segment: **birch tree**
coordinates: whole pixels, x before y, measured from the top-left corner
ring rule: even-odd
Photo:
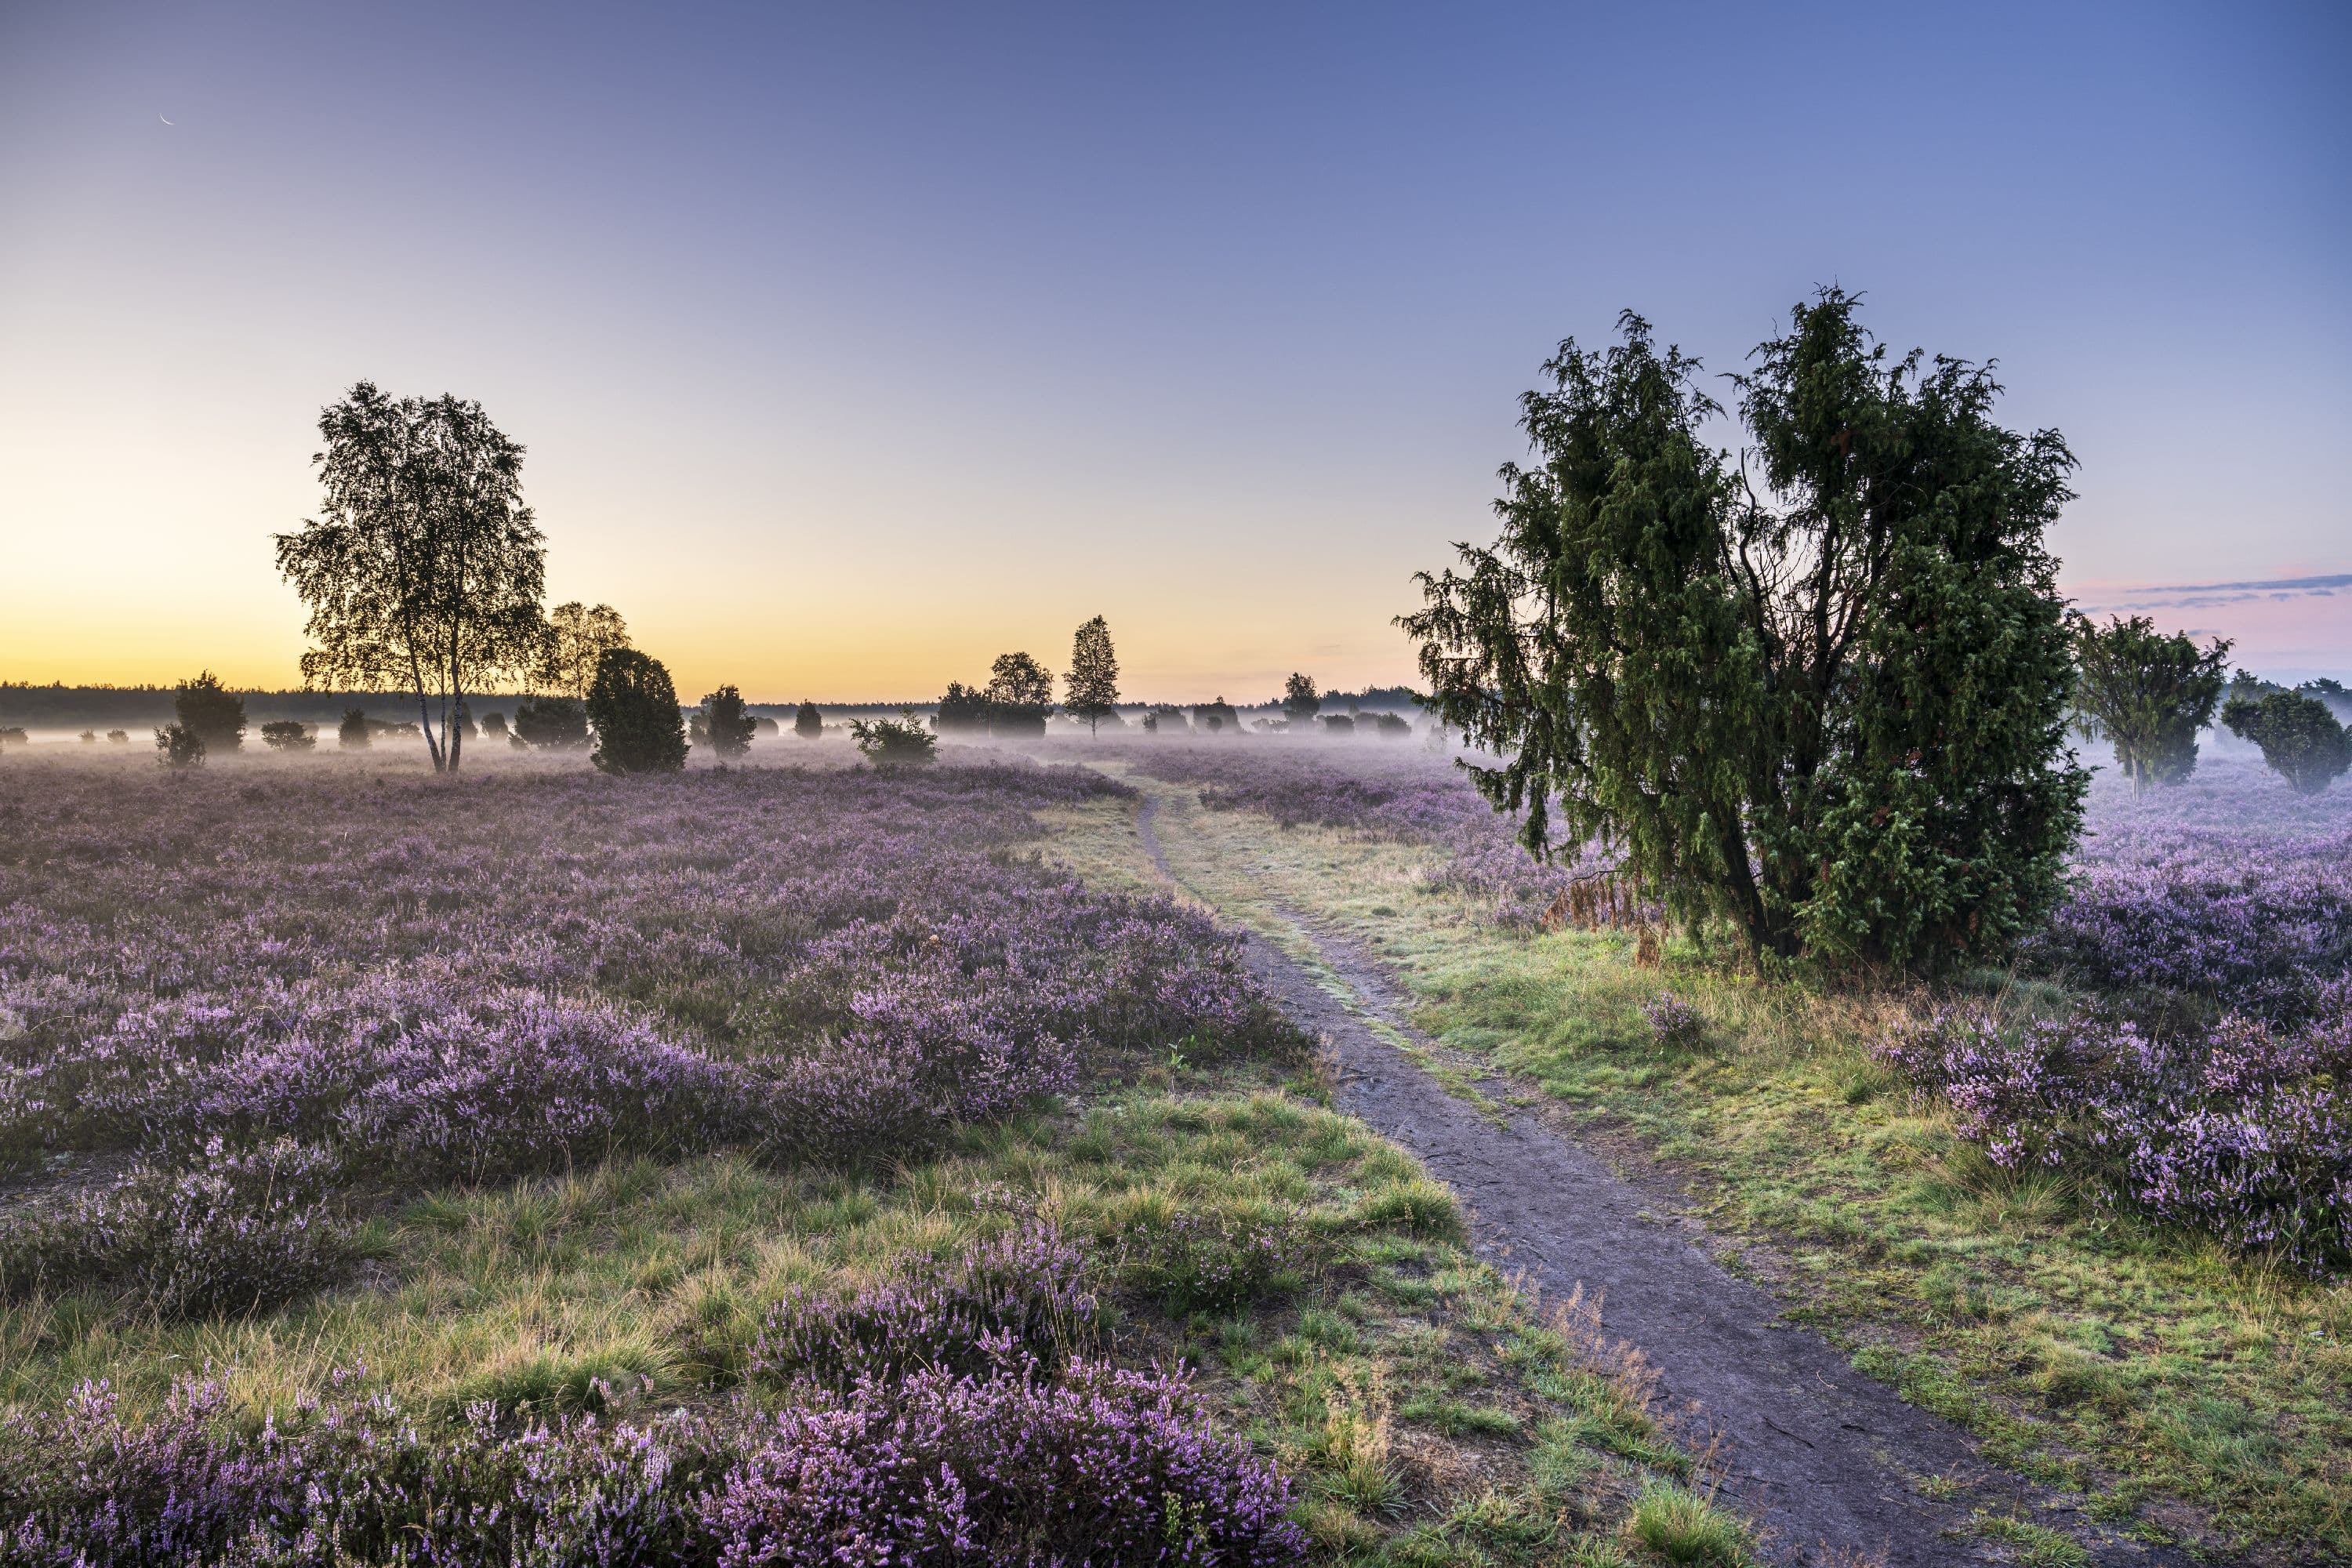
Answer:
[[[527,671],[546,647],[543,537],[520,494],[522,447],[492,425],[478,403],[446,395],[436,399],[394,398],[364,381],[320,416],[323,448],[313,458],[324,489],[320,511],[293,533],[275,535],[278,567],[310,609],[301,668],[307,689],[403,689],[414,693],[428,752],[438,773],[458,768],[464,739],[459,719],[467,692]]]

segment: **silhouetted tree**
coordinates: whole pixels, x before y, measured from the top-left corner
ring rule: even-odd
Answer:
[[[1565,342],[1521,407],[1538,464],[1504,468],[1503,535],[1490,549],[1462,548],[1465,572],[1421,576],[1427,607],[1400,621],[1417,640],[1438,721],[1509,762],[1469,771],[1492,803],[1527,813],[1522,837],[1535,851],[1604,841],[1681,915],[1721,914],[1744,934],[1755,956],[1889,963],[1929,970],[2005,946],[2056,901],[2088,780],[2064,748],[2073,669],[2055,566],[2042,538],[2067,500],[2073,457],[2054,430],[2020,436],[1990,421],[1999,388],[1984,367],[1915,353],[1894,360],[1856,323],[1853,297],[1826,289],[1735,379],[1755,468],[1734,473],[1706,438],[1719,408],[1697,388],[1697,362],[1655,345],[1648,322],[1625,312],[1618,346],[1595,353]]]
[[[403,685],[415,693],[424,737],[436,772],[458,767],[464,733],[454,721],[467,693],[501,676],[523,673],[545,648],[543,538],[521,496],[522,447],[498,430],[477,403],[453,397],[394,399],[363,381],[320,417],[324,448],[315,458],[325,492],[320,516],[276,539],[278,567],[310,608],[306,631],[315,646],[301,658],[305,685],[362,689]]]
[[[129,742],[130,737],[127,731],[119,729],[108,731],[107,739],[110,743],[125,744]]]
[[[204,739],[184,721],[176,721],[167,726],[156,729],[154,734],[159,761],[170,767],[185,768],[203,763],[207,750]]]
[[[1097,732],[1101,719],[1113,713],[1118,695],[1118,664],[1105,618],[1097,615],[1076,630],[1072,664],[1066,681],[1065,710],[1074,718],[1087,721],[1091,732]]]
[[[2352,765],[2352,733],[2337,721],[2326,702],[2299,691],[2273,690],[2257,700],[2233,696],[2221,710],[2221,722],[2233,733],[2260,746],[2266,764],[2283,776],[2297,793],[2316,796]]]
[[[803,739],[814,740],[822,735],[823,722],[819,710],[814,701],[804,700],[796,710],[793,727],[795,734]]]
[[[338,742],[340,747],[346,750],[368,749],[372,744],[373,733],[362,709],[351,708],[344,710],[338,729]]]
[[[233,752],[240,749],[247,724],[243,696],[226,689],[208,669],[179,684],[174,700],[175,719],[199,740],[205,752]]]
[[[968,687],[958,681],[950,681],[937,707],[934,721],[939,733],[970,733],[985,730],[989,721],[990,704],[986,689],[975,687]]]
[[[490,710],[485,714],[481,722],[482,734],[488,739],[494,740],[507,738],[509,732],[506,715],[501,710]]]
[[[743,700],[737,688],[729,684],[704,697],[700,710],[709,745],[716,755],[723,759],[740,756],[750,749],[757,721],[745,711]]]
[[[592,607],[572,600],[548,612],[544,644],[531,676],[542,690],[584,701],[595,677],[602,656],[606,650],[630,647],[625,621],[612,606],[601,603]]]
[[[1320,715],[1320,723],[1326,734],[1352,736],[1357,725],[1354,715],[1343,714]]]
[[[298,721],[278,721],[263,724],[260,728],[264,741],[271,750],[285,752],[309,751],[315,746],[315,738],[307,725]]]
[[[1311,678],[1306,674],[1294,672],[1286,679],[1283,708],[1291,727],[1303,731],[1308,728],[1321,708],[1322,700]]]
[[[669,674],[660,661],[630,648],[608,648],[602,654],[584,709],[597,744],[592,760],[600,770],[612,773],[676,771],[683,766],[688,749],[684,721]]]
[[[2104,627],[2079,615],[2072,619],[2080,676],[2076,700],[2085,731],[2092,739],[2107,739],[2137,795],[2148,783],[2177,784],[2190,776],[2197,760],[2196,732],[2211,721],[2226,681],[2223,670],[2231,642],[2217,637],[2202,653],[2185,634],[2160,635],[2148,616],[2115,617]]]
[[[588,716],[583,700],[562,696],[526,696],[519,701],[513,721],[513,737],[526,745],[547,750],[578,749],[588,744]]]
[[[990,731],[1000,736],[1042,735],[1053,705],[1054,675],[1027,652],[1000,654],[992,666],[992,679],[985,694]]]

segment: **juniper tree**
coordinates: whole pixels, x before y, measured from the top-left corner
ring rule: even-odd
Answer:
[[[744,701],[737,687],[729,684],[704,697],[700,708],[703,727],[714,753],[721,758],[739,757],[748,752],[757,725],[755,719],[745,710]]]
[[[467,691],[524,669],[545,650],[543,537],[520,497],[522,447],[498,430],[477,403],[454,397],[394,399],[363,381],[320,416],[324,447],[314,458],[325,491],[320,517],[276,539],[278,566],[310,608],[306,632],[314,645],[300,660],[306,686],[352,689],[404,686],[415,695],[423,733],[436,772],[458,767],[464,736],[457,721]]]
[[[2300,794],[2317,795],[2352,765],[2352,732],[2336,721],[2330,707],[2318,697],[2297,691],[2273,690],[2256,700],[2234,696],[2221,708],[2221,721],[2231,732],[2260,746],[2266,764]]]
[[[1074,718],[1087,721],[1090,732],[1097,732],[1100,721],[1114,712],[1118,694],[1118,663],[1105,619],[1098,615],[1077,628],[1074,639],[1072,666],[1066,679],[1065,710]],[[1045,698],[1050,702],[1050,687]]]
[[[1705,442],[1706,423],[1724,412],[1696,384],[1701,367],[1627,311],[1617,345],[1598,353],[1565,341],[1521,408],[1535,462],[1503,468],[1502,535],[1491,547],[1459,546],[1464,570],[1421,575],[1426,607],[1400,620],[1415,639],[1438,721],[1508,761],[1470,773],[1496,806],[1526,812],[1522,837],[1537,853],[1601,842],[1684,918],[1720,916],[1740,931],[1759,963],[1801,957],[1929,968],[1998,950],[2053,905],[2087,780],[2064,747],[2073,661],[2046,532],[2066,500],[2073,458],[2056,431],[2016,434],[1993,423],[1990,367],[1888,353],[1858,325],[1853,297],[1832,289],[1793,310],[1790,331],[1761,345],[1734,384],[1750,449],[1738,466]]]
[[[660,661],[630,648],[607,648],[600,658],[585,706],[586,718],[594,730],[596,747],[591,761],[602,771],[612,773],[677,771],[683,766],[688,749],[683,719],[671,678]]]
[[[796,709],[793,728],[796,735],[804,739],[816,739],[821,735],[823,728],[821,713],[814,701],[804,700]]]
[[[2080,674],[2076,700],[2083,728],[2090,738],[2108,740],[2137,795],[2148,783],[2177,784],[2190,776],[2197,760],[2196,732],[2210,723],[2227,681],[2223,670],[2231,642],[2217,637],[2202,653],[2186,634],[2160,635],[2148,616],[2115,617],[2104,627],[2079,615],[2072,619]]]
[[[205,752],[239,751],[247,724],[243,696],[227,689],[207,668],[193,679],[180,682],[173,701],[175,719],[200,741]]]

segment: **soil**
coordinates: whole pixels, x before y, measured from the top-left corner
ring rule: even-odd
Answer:
[[[1789,1564],[1883,1563],[1887,1567],[2016,1561],[2019,1547],[1986,1538],[1977,1523],[1981,1513],[2023,1519],[2077,1538],[2097,1564],[2189,1563],[2179,1551],[2117,1536],[2087,1516],[2085,1498],[2041,1488],[1979,1458],[1972,1436],[1860,1372],[1814,1331],[1785,1321],[1770,1294],[1721,1267],[1686,1220],[1559,1129],[1506,1102],[1517,1090],[1464,1058],[1447,1060],[1490,1099],[1486,1105],[1455,1097],[1370,1025],[1374,1019],[1437,1058],[1449,1054],[1409,1027],[1403,990],[1377,961],[1281,911],[1350,993],[1341,999],[1270,942],[1250,936],[1248,963],[1299,1025],[1324,1041],[1338,1079],[1337,1104],[1417,1155],[1469,1208],[1476,1250],[1555,1300],[1599,1293],[1605,1331],[1632,1344],[1657,1373],[1664,1404],[1685,1412],[1684,1437],[1712,1456],[1723,1501],[1757,1521],[1769,1559]],[[1172,882],[1147,795],[1138,820],[1146,852]]]

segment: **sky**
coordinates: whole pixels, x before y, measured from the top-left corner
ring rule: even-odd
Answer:
[[[1726,373],[1819,284],[1858,289],[1882,338],[2000,365],[2005,424],[2061,429],[2081,459],[2076,499],[2052,537],[2078,604],[2237,641],[2233,660],[2278,677],[2352,676],[2352,504],[2339,475],[2352,394],[2352,9],[2326,5],[917,5],[108,4],[103,0],[0,0],[0,680],[169,682],[206,665],[236,685],[298,685],[303,609],[274,571],[271,541],[314,511],[317,412],[354,382],[475,398],[528,450],[525,490],[548,537],[550,598],[611,602],[688,695],[730,681],[756,700],[926,698],[1016,647],[1064,667],[1077,624],[1105,615],[1138,699],[1265,698],[1293,668],[1346,689],[1412,679],[1412,574],[1494,533],[1495,469],[1524,453],[1515,404],[1559,339],[1601,342],[1624,307]]]

